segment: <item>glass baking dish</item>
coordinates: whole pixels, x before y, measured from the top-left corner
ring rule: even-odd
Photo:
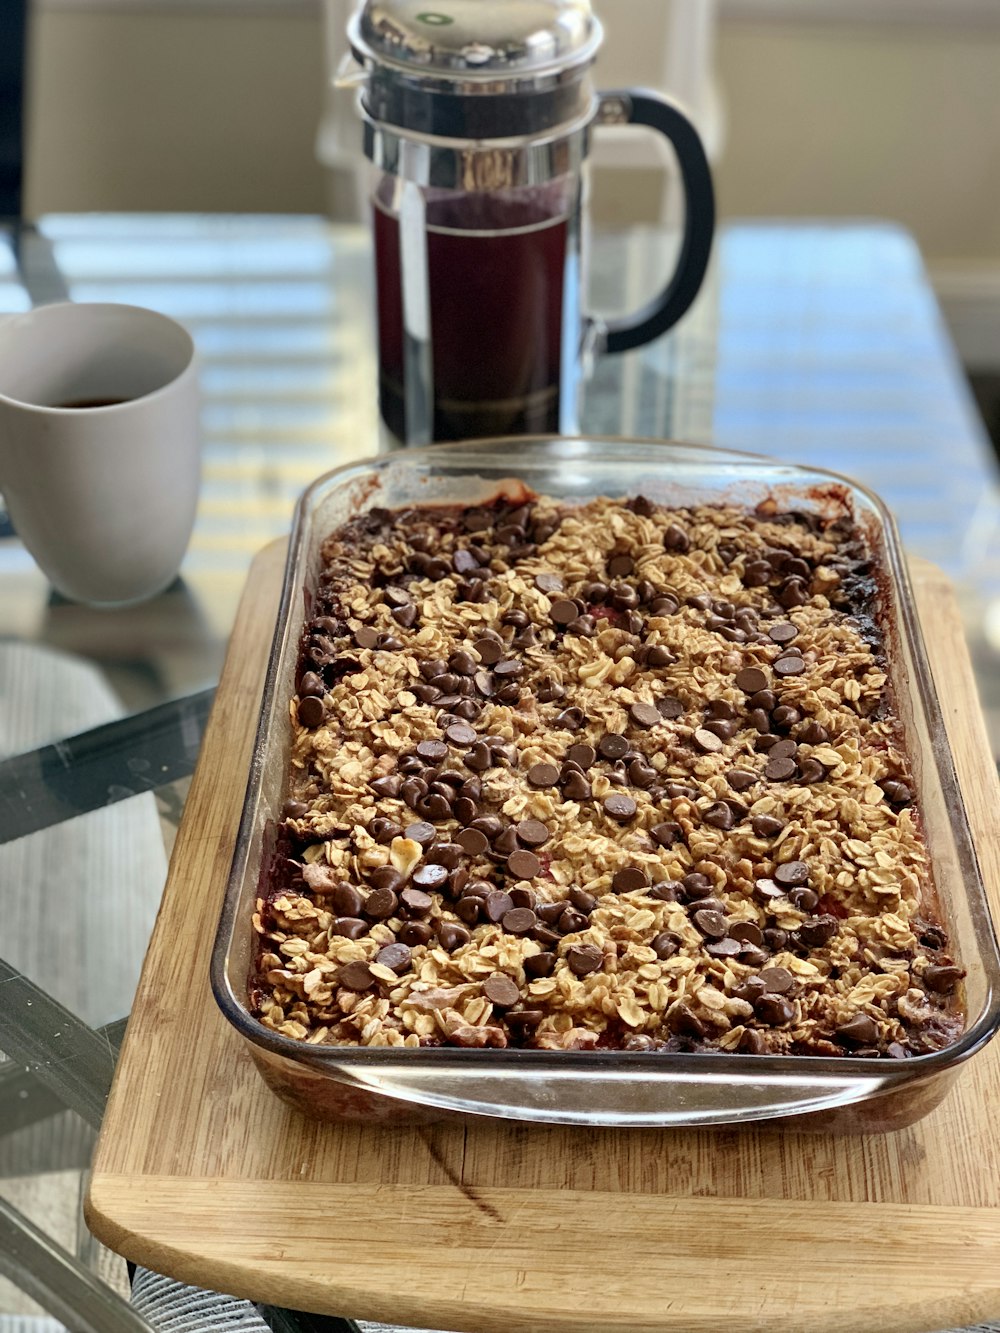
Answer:
[[[472,1115],[564,1124],[655,1127],[789,1121],[798,1129],[892,1130],[913,1122],[939,1102],[963,1062],[992,1038],[1000,1021],[1000,961],[986,897],[894,522],[877,496],[834,474],[698,445],[618,439],[519,438],[412,449],[339,469],[318,479],[305,491],[297,507],[240,827],[212,959],[212,987],[223,1013],[245,1039],[268,1086],[299,1109],[320,1118],[395,1121]],[[938,906],[966,976],[967,1025],[961,1037],[945,1049],[903,1060],[715,1053],[373,1048],[309,1045],[270,1031],[249,1012],[247,999],[254,947],[251,920],[284,799],[300,635],[318,583],[321,541],[334,529],[367,508],[441,503],[478,505],[518,485],[573,501],[639,494],[671,506],[728,502],[750,507],[771,496],[781,508],[850,517],[867,537],[878,573],[880,611],[889,666],[932,866]]]

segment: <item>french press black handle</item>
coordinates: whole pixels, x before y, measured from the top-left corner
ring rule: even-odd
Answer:
[[[676,153],[685,195],[684,223],[678,262],[669,283],[649,302],[633,314],[607,320],[603,351],[622,352],[647,343],[675,324],[691,306],[701,286],[710,257],[715,221],[715,202],[711,172],[701,139],[689,119],[670,100],[651,90],[601,91],[598,124],[635,124],[648,126],[666,135]]]

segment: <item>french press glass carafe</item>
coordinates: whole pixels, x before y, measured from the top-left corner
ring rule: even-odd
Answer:
[[[690,121],[665,97],[646,91],[594,92],[589,72],[604,34],[588,0],[367,0],[349,21],[348,38],[362,72],[359,102],[366,154],[376,168],[372,197],[378,309],[379,392],[382,418],[395,440],[410,444],[488,435],[575,432],[580,380],[591,355],[626,350],[655,338],[679,319],[697,294],[707,265],[715,223],[711,174],[700,139]],[[685,215],[678,263],[668,283],[645,307],[628,317],[601,323],[581,313],[581,287],[588,145],[595,124],[646,124],[666,135],[675,149],[685,193]]]

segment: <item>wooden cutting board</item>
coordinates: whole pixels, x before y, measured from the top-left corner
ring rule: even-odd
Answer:
[[[321,1125],[291,1111],[264,1087],[242,1042],[218,1013],[208,986],[209,955],[235,837],[283,563],[283,546],[274,544],[253,565],[188,801],[94,1162],[86,1217],[96,1235],[123,1256],[185,1281],[287,1307],[471,1333],[603,1333],[607,1330],[719,1331],[732,1323],[744,1333],[918,1333],[1000,1315],[1000,1040],[972,1059],[943,1105],[917,1125],[891,1135],[835,1138],[778,1131],[675,1131],[539,1128],[496,1122],[393,1129]],[[941,573],[918,562],[913,568],[927,641],[995,913],[1000,906],[999,791],[954,601]]]

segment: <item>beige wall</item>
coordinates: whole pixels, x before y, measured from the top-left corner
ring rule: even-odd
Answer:
[[[151,10],[71,11],[42,7],[34,23],[29,112],[32,129],[27,190],[28,211],[95,209],[322,210],[325,199],[323,176],[314,159],[314,140],[322,102],[322,40],[318,13],[205,14]],[[930,260],[1000,261],[1000,25],[950,30],[943,26],[837,27],[725,21],[718,37],[718,65],[726,106],[728,140],[717,174],[724,215],[879,215],[897,219],[915,232]]]
[[[37,7],[31,42],[29,101],[30,145],[26,192],[27,212],[98,210],[322,211],[325,203],[324,182],[312,152],[322,99],[323,53],[318,16],[299,12],[290,15],[145,11],[70,11]]]
[[[727,104],[728,144],[717,174],[722,211],[739,215],[812,214],[840,216],[875,215],[897,219],[915,232],[928,259],[1000,261],[1000,26],[949,31],[944,26],[839,27],[730,24],[723,25],[718,46],[718,69]]]

